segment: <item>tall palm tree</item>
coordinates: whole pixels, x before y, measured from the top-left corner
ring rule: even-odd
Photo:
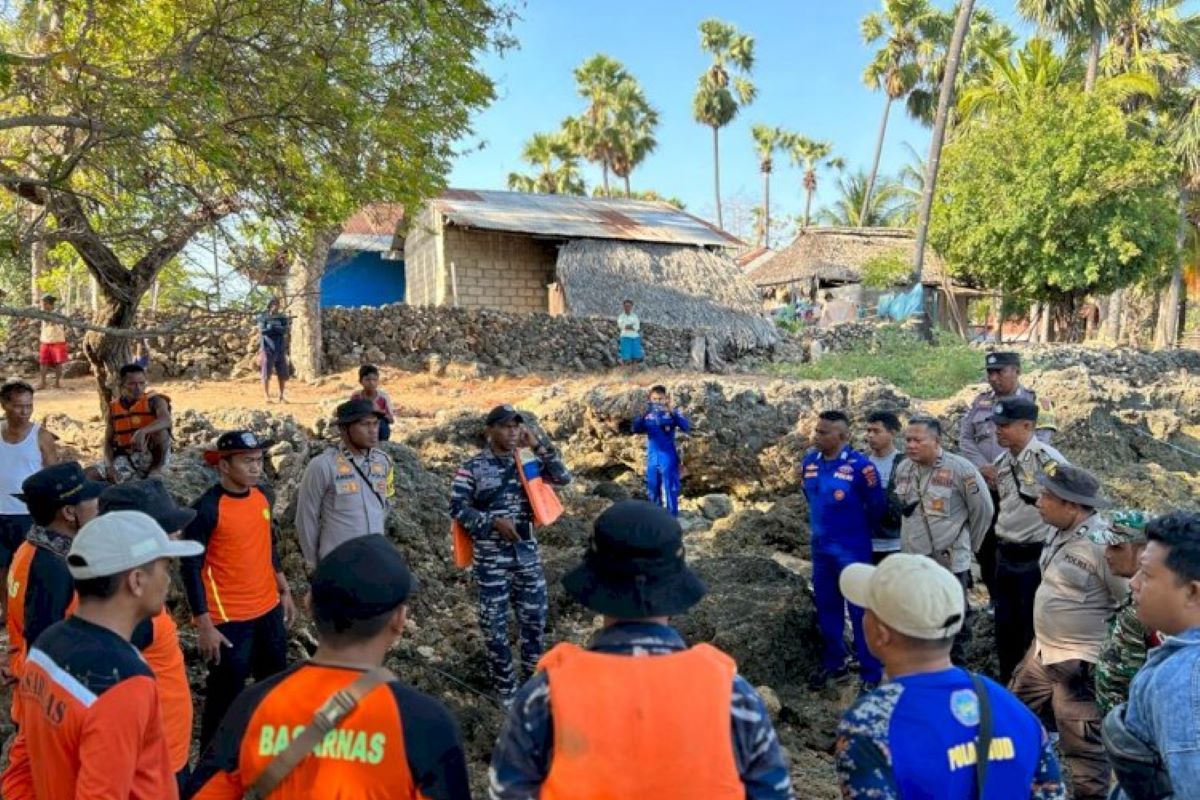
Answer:
[[[1017,9],[1020,14],[1046,31],[1055,33],[1067,40],[1080,37],[1086,38],[1088,42],[1088,53],[1084,84],[1085,91],[1090,92],[1094,89],[1098,76],[1100,57],[1104,36],[1119,17],[1129,9],[1132,0],[1017,0]]]
[[[587,101],[587,106],[579,116],[567,118],[563,124],[563,131],[575,150],[586,159],[600,165],[605,196],[610,196],[609,175],[618,145],[615,129],[617,94],[622,84],[632,79],[622,63],[604,54],[595,54],[574,71],[578,94]]]
[[[833,148],[830,142],[814,140],[799,134],[789,134],[786,144],[792,164],[802,170],[802,185],[806,194],[805,208],[802,219],[804,229],[809,226],[811,218],[811,204],[818,187],[818,171],[823,168],[841,169],[845,166],[842,158],[830,158]]]
[[[784,130],[778,127],[757,123],[750,128],[763,179],[763,243],[764,247],[770,247],[770,229],[771,225],[770,208],[770,177],[773,170],[775,153],[783,146],[787,136]]]
[[[872,195],[868,199],[866,194],[872,183],[869,174],[862,169],[838,178],[838,196],[832,205],[824,207],[817,212],[816,219],[819,224],[858,228],[873,227],[889,227],[899,224],[903,199],[903,189],[897,182],[884,177],[876,181]]]
[[[733,121],[742,106],[750,104],[758,92],[748,77],[754,62],[754,38],[748,35],[739,33],[735,27],[716,19],[707,19],[700,24],[701,49],[713,57],[712,65],[701,75],[693,102],[693,115],[696,122],[711,127],[713,135],[714,187],[718,228],[724,228],[720,190],[719,141],[719,129]]]
[[[613,123],[614,150],[611,167],[615,175],[624,180],[626,197],[631,195],[630,174],[658,146],[655,134],[659,119],[658,113],[649,103],[640,85],[631,77],[618,85],[613,97],[615,112]]]
[[[947,70],[950,46],[955,27],[956,15],[942,11],[930,25],[930,35],[921,41],[918,62],[921,68],[920,79],[906,97],[906,108],[909,116],[930,127],[934,124],[943,78]],[[987,54],[1008,50],[1018,39],[1011,28],[999,21],[985,8],[973,11],[958,59],[955,83],[956,93],[973,76],[987,68]]]
[[[882,44],[864,70],[863,81],[871,89],[884,91],[885,103],[872,164],[858,216],[865,219],[877,176],[891,108],[893,103],[904,98],[917,84],[921,76],[920,56],[926,41],[937,37],[944,26],[943,15],[926,0],[882,0],[882,10],[869,14],[861,20],[860,29],[864,42],[869,45]]]
[[[578,166],[578,158],[562,134],[535,133],[525,144],[522,151],[522,159],[533,166],[538,171],[533,175],[510,173],[507,180],[509,188],[516,191],[579,195],[584,193],[585,188]]]

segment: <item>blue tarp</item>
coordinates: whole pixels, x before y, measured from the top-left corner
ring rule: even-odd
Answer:
[[[896,321],[900,321],[919,314],[923,310],[924,302],[924,293],[922,284],[916,284],[911,290],[898,294],[888,293],[881,296],[878,301],[877,308],[877,313],[880,318],[889,318]]]

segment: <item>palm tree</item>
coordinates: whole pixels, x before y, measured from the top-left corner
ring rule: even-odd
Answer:
[[[1129,9],[1132,0],[1017,0],[1017,8],[1020,14],[1044,30],[1055,33],[1068,40],[1085,36],[1089,44],[1084,86],[1085,92],[1091,92],[1096,85],[1103,39],[1107,31],[1123,13]]]
[[[719,146],[719,129],[729,124],[736,116],[741,107],[754,101],[757,90],[748,77],[754,61],[754,39],[749,35],[739,33],[735,27],[716,19],[707,19],[700,24],[701,49],[713,56],[713,63],[700,77],[693,101],[693,114],[696,121],[711,128],[713,133],[714,187],[718,227],[723,229],[723,221],[720,188]]]
[[[921,42],[918,60],[921,70],[920,79],[907,96],[906,107],[909,116],[930,127],[934,124],[943,78],[947,70],[950,46],[955,24],[955,15],[941,12],[929,25],[930,35]],[[1008,50],[1017,40],[1015,33],[1006,25],[1000,22],[985,8],[973,12],[958,60],[955,88],[956,92],[980,71],[987,69],[987,54]]]
[[[641,87],[634,78],[630,77],[618,85],[613,97],[615,111],[613,125],[614,150],[611,167],[615,175],[624,180],[626,197],[631,195],[630,174],[657,146],[655,131],[658,124],[658,112],[649,104]]]
[[[763,243],[764,247],[770,247],[770,178],[773,168],[774,153],[784,145],[787,135],[781,128],[758,123],[752,126],[751,132],[763,179]]]
[[[926,41],[937,37],[943,25],[943,15],[929,4],[929,0],[883,0],[881,11],[872,13],[863,18],[860,29],[864,42],[869,45],[883,43],[863,72],[863,81],[871,89],[885,91],[885,105],[879,131],[871,170],[862,197],[862,205],[857,216],[865,218],[877,176],[891,108],[894,102],[903,98],[917,85],[921,75],[920,54]]]
[[[583,194],[586,189],[579,173],[577,157],[562,134],[535,133],[525,144],[522,151],[522,159],[536,168],[538,173],[531,175],[510,172],[507,180],[509,188],[518,191],[557,194]]]
[[[567,118],[562,125],[564,133],[576,152],[586,159],[600,165],[605,196],[610,196],[609,173],[618,147],[615,126],[617,95],[622,84],[632,79],[620,62],[604,54],[595,54],[574,71],[578,92],[589,104],[579,116]]]
[[[829,158],[832,151],[832,143],[814,140],[799,134],[792,134],[787,137],[786,145],[793,165],[802,169],[802,184],[806,194],[805,210],[803,216],[803,227],[807,228],[810,224],[811,212],[811,204],[818,187],[818,170],[824,167],[838,169],[844,168],[844,161],[840,158]]]
[[[871,176],[862,169],[853,173],[840,177],[838,181],[838,196],[832,205],[819,210],[816,216],[817,223],[842,227],[889,227],[897,225],[900,221],[903,202],[903,189],[897,182],[886,178],[878,180],[869,199],[866,194],[872,185]]]

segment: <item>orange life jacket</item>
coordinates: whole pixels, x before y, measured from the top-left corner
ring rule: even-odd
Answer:
[[[614,800],[639,796],[659,800],[744,800],[745,791],[736,766],[731,735],[731,705],[736,663],[711,645],[701,644],[681,652],[658,656],[631,656],[592,652],[570,644],[559,644],[538,665],[548,676],[554,735],[552,762],[539,796],[544,800]]]
[[[109,411],[114,434],[113,444],[119,448],[127,448],[131,445],[134,433],[138,430],[151,424],[156,420],[156,416],[151,406],[151,398],[156,397],[169,403],[169,399],[165,395],[150,393],[145,393],[128,409],[123,405],[119,397],[112,399]]]

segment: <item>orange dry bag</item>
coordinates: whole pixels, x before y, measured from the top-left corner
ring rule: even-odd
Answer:
[[[539,526],[550,525],[563,514],[563,506],[551,486],[542,479],[540,471],[540,461],[531,449],[517,449],[516,454],[518,475],[533,512],[534,523]]]

